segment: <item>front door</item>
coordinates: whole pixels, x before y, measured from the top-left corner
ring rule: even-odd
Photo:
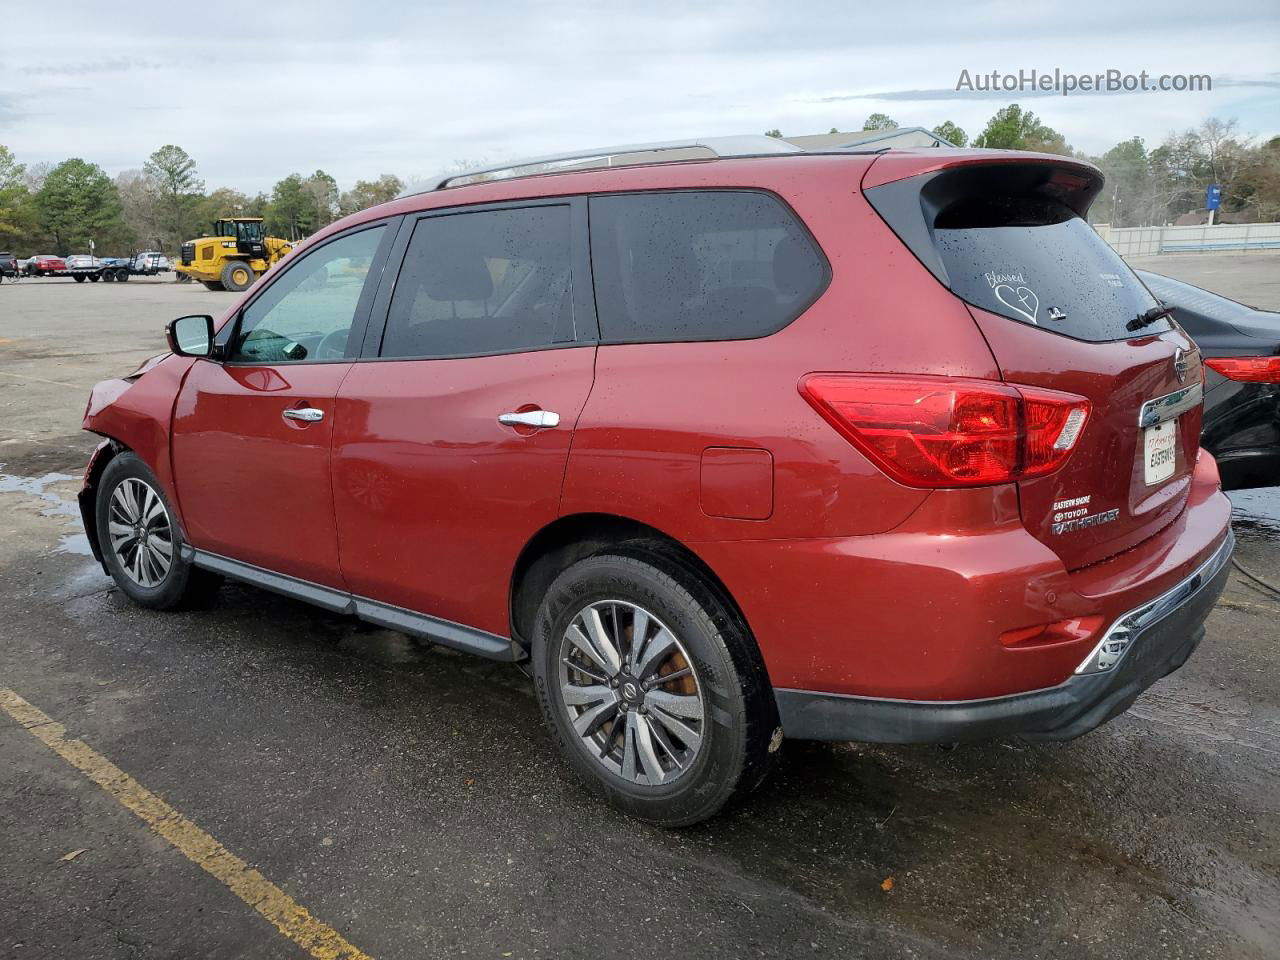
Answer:
[[[519,552],[537,531],[556,518],[573,429],[593,383],[594,349],[594,322],[585,263],[581,205],[563,200],[424,216],[415,224],[386,314],[376,358],[357,364],[339,389],[334,440],[334,493],[344,575],[352,593],[499,635],[508,636],[508,587]]]
[[[372,290],[371,265],[377,263],[387,227],[379,224],[325,242],[291,262],[244,309],[226,344],[225,361],[197,360],[186,378],[175,407],[172,448],[176,486],[188,539],[196,548],[342,590],[331,482],[331,445],[337,392],[353,366],[348,356],[358,351]]]

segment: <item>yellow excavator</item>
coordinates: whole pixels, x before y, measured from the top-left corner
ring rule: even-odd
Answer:
[[[198,280],[209,290],[243,291],[292,249],[293,243],[283,239],[264,235],[264,222],[262,218],[241,217],[218,220],[214,223],[212,234],[182,244],[179,260],[175,267],[177,280]]]

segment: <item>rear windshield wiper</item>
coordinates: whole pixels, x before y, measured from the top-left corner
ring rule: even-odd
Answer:
[[[1128,321],[1125,328],[1131,332],[1139,330],[1171,314],[1171,310],[1168,306],[1161,304],[1151,308]]]

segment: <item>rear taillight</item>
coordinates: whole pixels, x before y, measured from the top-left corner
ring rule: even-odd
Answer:
[[[908,486],[930,488],[984,486],[1043,476],[1060,468],[1076,445],[1087,420],[1091,404],[1082,397],[1039,388],[975,379],[885,374],[813,374],[803,378],[798,388],[807,401],[841,434],[892,478]]]
[[[1205,359],[1203,363],[1223,376],[1236,381],[1280,384],[1280,356],[1259,356],[1255,357],[1226,357]]]

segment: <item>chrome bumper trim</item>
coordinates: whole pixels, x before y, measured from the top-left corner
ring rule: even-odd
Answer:
[[[1074,672],[1075,676],[1108,672],[1117,665],[1130,647],[1137,634],[1166,616],[1190,598],[1205,584],[1211,581],[1222,569],[1231,557],[1234,546],[1234,534],[1229,531],[1227,537],[1213,555],[1191,574],[1160,596],[1122,615],[1108,629],[1100,641]]]

